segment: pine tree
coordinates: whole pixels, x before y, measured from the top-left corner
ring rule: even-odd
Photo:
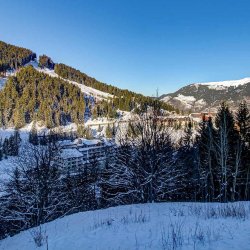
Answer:
[[[236,114],[236,122],[239,129],[239,133],[241,138],[242,147],[242,151],[241,164],[243,169],[240,177],[244,180],[244,188],[242,188],[242,197],[247,200],[250,199],[250,184],[249,186],[250,178],[250,163],[249,159],[250,149],[250,116],[249,111],[247,105],[245,101],[241,102],[240,104]]]
[[[110,124],[108,124],[105,131],[105,134],[107,138],[112,138],[113,136],[113,131],[111,127],[110,128]]]
[[[230,198],[230,190],[232,190],[232,183],[234,170],[235,162],[235,149],[236,143],[238,139],[237,132],[235,128],[235,123],[233,115],[229,109],[225,102],[223,102],[218,110],[215,120],[215,124],[217,129],[216,148],[216,156],[218,164],[220,168],[220,196],[220,201],[227,202]]]
[[[31,130],[29,134],[29,142],[33,144],[34,145],[38,145],[39,143],[37,131],[36,126],[36,122],[33,122]]]
[[[198,148],[199,152],[199,170],[200,174],[201,192],[201,198],[206,201],[214,201],[218,194],[217,179],[218,173],[216,168],[217,164],[215,158],[215,145],[214,141],[216,138],[216,132],[212,122],[212,118],[210,116],[207,121],[204,116],[198,131],[200,133],[197,137]]]
[[[9,151],[9,140],[6,138],[5,137],[3,144],[3,153],[6,159],[9,153],[8,149]]]
[[[77,136],[80,137],[84,137],[85,133],[85,128],[83,124],[78,124],[77,127]]]
[[[86,127],[88,128],[85,130],[85,138],[91,140],[89,139],[93,139],[93,136],[92,131],[90,127]]]
[[[186,121],[184,133],[185,133],[182,140],[184,141],[182,142],[184,147],[187,147],[187,149],[191,148],[193,140],[192,135],[193,135],[192,124],[191,120],[189,119],[190,120]]]
[[[241,136],[246,143],[249,139],[250,138],[247,138],[250,132],[250,116],[249,111],[247,105],[245,101],[241,102],[238,109],[236,113],[236,122],[239,128],[239,131]]]
[[[12,144],[12,155],[14,156],[18,156],[19,154],[19,149],[21,140],[20,135],[18,130],[15,130],[14,132],[14,136],[13,134],[11,142]]]
[[[101,131],[102,133],[102,128],[100,124],[99,123],[97,131],[100,133]]]
[[[185,173],[185,177],[183,180],[183,184],[185,188],[185,190],[182,198],[185,199],[190,200],[194,200],[194,201],[198,199],[199,189],[199,178],[200,180],[199,173],[197,163],[198,153],[198,149],[197,144],[193,138],[193,134],[192,123],[190,119],[186,121],[186,125],[184,130],[184,134],[180,141],[178,150],[176,156],[176,165],[180,168],[183,173]]]

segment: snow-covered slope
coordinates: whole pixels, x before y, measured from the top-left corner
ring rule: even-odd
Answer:
[[[53,250],[99,250],[118,249],[123,250],[138,249],[181,249],[190,250],[197,249],[230,250],[235,249],[248,250],[250,243],[250,227],[249,212],[250,202],[243,203],[225,204],[183,203],[171,203],[132,205],[108,208],[108,209],[73,214],[46,224],[42,226],[43,245],[39,249],[42,250],[48,249]],[[33,238],[39,231],[38,229],[31,229],[14,236],[0,241],[0,250],[31,250],[38,249],[35,245]],[[230,211],[230,209],[238,209],[243,212],[234,217],[227,215],[222,211]]]
[[[6,72],[6,76],[4,77],[0,77],[0,90],[3,88],[9,76],[15,75],[16,72],[14,70],[10,70]]]
[[[41,69],[43,68],[38,67],[38,65],[37,61],[32,61],[25,65],[26,66],[31,65],[37,70],[40,72],[42,72],[51,76],[52,77],[57,77],[63,79],[63,80],[68,82],[71,84],[73,84],[81,89],[81,92],[87,95],[90,95],[95,97],[98,99],[104,99],[111,98],[114,96],[110,94],[87,86],[83,84],[80,84],[76,82],[65,79],[59,76],[52,70],[45,68]]]
[[[244,79],[236,80],[222,81],[214,82],[200,83],[196,83],[193,85],[200,85],[209,86],[210,89],[217,89],[219,90],[224,89],[230,87],[237,87],[241,85],[244,85],[250,83],[250,78],[242,78]]]
[[[217,108],[219,104],[223,101],[229,102],[231,108],[235,109],[240,101],[245,100],[250,103],[250,78],[242,78],[244,79],[236,80],[224,81],[214,82],[198,83],[190,84],[180,89],[174,93],[169,94],[161,96],[160,99],[165,102],[169,103],[177,107],[182,110],[202,111],[208,108]]]

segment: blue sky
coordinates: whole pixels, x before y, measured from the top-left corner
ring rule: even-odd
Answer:
[[[158,86],[160,94],[172,92],[188,83],[197,82],[237,79],[250,76],[250,1],[234,0],[165,0],[145,1],[135,0],[59,0],[45,0],[41,1],[27,0],[0,0],[0,40],[32,49],[36,53],[50,55],[55,62],[61,62],[77,68],[101,81],[148,95],[154,95]]]

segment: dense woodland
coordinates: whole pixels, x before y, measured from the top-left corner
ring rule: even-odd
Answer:
[[[36,58],[36,54],[31,51],[31,50],[11,45],[0,41],[0,75],[5,74],[7,70],[12,70],[17,69],[27,63],[31,60],[33,60]]]
[[[158,105],[157,111],[144,114],[135,122],[130,123],[127,131],[121,139],[117,147],[111,147],[104,162],[95,161],[90,165],[77,169],[73,175],[68,174],[61,170],[54,163],[60,149],[55,140],[49,140],[45,143],[34,139],[35,131],[31,131],[30,140],[33,144],[27,144],[24,151],[19,154],[9,181],[2,186],[0,201],[0,237],[5,237],[66,215],[77,212],[124,204],[171,201],[192,201],[223,202],[245,200],[250,200],[250,117],[247,105],[243,101],[236,114],[232,113],[224,102],[219,109],[215,120],[204,118],[200,124],[198,134],[194,133],[190,122],[186,129],[183,136],[177,145],[172,142],[169,130],[158,118]]]
[[[84,97],[79,88],[60,79],[51,77],[46,74],[37,71],[31,65],[22,69],[14,76],[9,78],[4,88],[0,93],[0,126],[13,126],[19,128],[34,120],[43,121],[48,128],[58,125],[63,125],[67,122],[79,122],[83,121],[85,106]]]

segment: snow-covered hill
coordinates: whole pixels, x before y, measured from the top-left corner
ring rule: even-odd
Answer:
[[[223,101],[227,101],[234,110],[240,101],[245,100],[250,103],[250,78],[242,78],[244,79],[236,80],[224,81],[214,82],[198,83],[190,84],[180,89],[174,93],[169,94],[161,96],[160,99],[165,102],[169,103],[177,107],[182,110],[201,111],[207,108],[217,108],[219,104]]]
[[[92,249],[99,250],[118,249],[122,250],[141,249],[183,249],[187,250],[200,249],[226,250],[235,249],[248,250],[250,243],[250,223],[249,216],[250,202],[241,203],[226,204],[184,203],[170,203],[133,205],[114,207],[101,210],[79,213],[64,217],[43,225],[39,234],[39,228],[34,228],[20,233],[14,237],[10,237],[0,241],[0,250],[27,250],[42,249],[57,250],[86,250]],[[33,238],[42,236],[42,246],[37,248]]]

